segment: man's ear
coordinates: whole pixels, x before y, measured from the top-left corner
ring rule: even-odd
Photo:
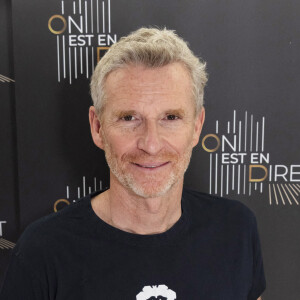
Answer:
[[[193,147],[194,147],[198,144],[200,136],[203,126],[205,119],[205,109],[206,108],[202,107],[200,113],[197,114],[196,117],[194,130],[193,143]]]
[[[92,105],[89,109],[89,120],[92,138],[96,146],[103,150],[103,139],[102,135],[101,124],[99,119],[96,113],[95,107],[93,106]]]

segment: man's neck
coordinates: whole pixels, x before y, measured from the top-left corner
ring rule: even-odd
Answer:
[[[177,222],[181,215],[181,200],[183,184],[183,180],[174,185],[166,194],[160,197],[150,198],[143,198],[127,190],[118,182],[111,180],[110,189],[100,194],[92,199],[92,206],[95,213],[105,222],[112,226],[128,232],[139,234],[155,234],[164,232],[174,225]]]

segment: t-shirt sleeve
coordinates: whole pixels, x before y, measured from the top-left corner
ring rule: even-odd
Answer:
[[[30,269],[22,259],[21,257],[12,252],[9,264],[0,293],[0,300],[44,300],[48,299],[46,295],[46,291],[41,282],[38,278],[34,276],[34,275]]]
[[[248,295],[248,300],[256,300],[261,296],[263,292],[266,288],[266,283],[264,271],[262,254],[259,235],[257,225],[256,219],[254,216],[254,221],[252,238],[253,248],[253,276],[252,285]]]

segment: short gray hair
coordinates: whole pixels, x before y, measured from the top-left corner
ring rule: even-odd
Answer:
[[[153,28],[141,28],[121,38],[117,43],[113,44],[104,56],[98,63],[92,76],[90,85],[92,100],[99,117],[103,110],[105,102],[105,88],[104,84],[108,74],[117,69],[133,64],[140,64],[150,68],[161,67],[176,62],[182,63],[187,69],[192,80],[193,94],[195,101],[196,112],[200,112],[203,105],[204,90],[207,80],[206,63],[194,55],[189,48],[187,43],[172,30]]]

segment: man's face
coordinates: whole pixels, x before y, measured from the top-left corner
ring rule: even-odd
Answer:
[[[198,142],[204,119],[204,108],[200,114],[195,115],[195,105],[192,95],[192,89],[191,80],[185,67],[177,62],[160,68],[147,68],[143,66],[128,66],[110,73],[105,84],[106,102],[100,124],[99,137],[95,143],[104,150],[111,173],[111,181],[116,180],[128,191],[142,197],[149,198],[161,196],[168,192],[175,184],[182,183],[184,174],[188,166],[193,148]]]

